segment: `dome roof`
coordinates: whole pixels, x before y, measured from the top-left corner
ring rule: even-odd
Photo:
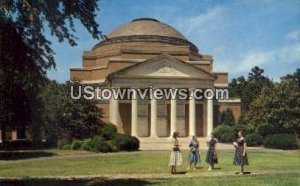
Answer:
[[[178,38],[186,40],[186,39],[182,34],[172,27],[155,19],[149,18],[138,18],[140,19],[135,19],[128,23],[121,26],[117,28],[109,34],[108,33],[107,38],[112,38],[125,36],[140,35],[146,35],[161,36]]]
[[[191,47],[193,51],[198,52],[198,48],[192,43],[185,38],[181,33],[171,26],[152,18],[138,18],[140,19],[135,19],[130,22],[123,25],[117,28],[106,36],[105,36],[103,40],[96,44],[93,48],[94,50],[102,46],[111,44],[115,43],[136,42],[155,42],[166,43],[174,45],[189,46]]]

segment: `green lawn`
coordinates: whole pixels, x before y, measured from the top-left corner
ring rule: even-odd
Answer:
[[[232,165],[233,154],[233,150],[222,150],[218,151],[219,163],[216,170],[209,172],[205,163],[203,163],[205,159],[205,151],[201,152],[201,162],[197,170],[187,171],[187,151],[183,151],[184,159],[184,165],[178,168],[183,174],[173,177],[168,174],[168,163],[170,151],[152,151],[130,152],[125,152],[109,154],[98,154],[83,152],[47,150],[49,156],[45,158],[20,160],[0,160],[0,177],[18,178],[23,177],[30,178],[45,177],[41,180],[44,182],[47,176],[81,176],[85,175],[104,176],[123,175],[122,179],[117,180],[98,180],[82,179],[81,182],[78,181],[70,183],[70,185],[106,185],[109,181],[109,185],[130,185],[134,184],[141,185],[153,184],[162,185],[184,185],[222,185],[226,184],[235,185],[240,185],[241,182],[251,185],[300,185],[300,151],[285,151],[263,150],[250,150],[249,155],[250,165],[246,167],[246,171],[251,172],[251,175],[234,175],[239,169],[239,167]],[[66,185],[67,183],[50,178],[47,178],[49,182],[53,183],[48,185]],[[123,179],[126,175],[138,177],[141,175],[141,179],[135,180]],[[153,179],[148,179],[149,175],[153,175]],[[40,180],[36,179],[31,181],[39,182]],[[30,151],[33,155],[37,151]],[[148,178],[142,178],[147,174]],[[159,179],[162,175],[163,179]]]

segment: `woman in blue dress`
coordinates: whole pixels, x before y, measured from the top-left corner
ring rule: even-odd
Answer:
[[[235,148],[235,154],[233,162],[234,165],[239,165],[241,166],[241,170],[240,174],[244,174],[244,165],[248,165],[249,164],[248,161],[247,153],[246,149],[247,145],[246,146],[246,141],[245,139],[242,131],[239,131],[238,133],[238,137],[237,142],[234,142],[233,144]]]
[[[189,163],[190,163],[188,168],[189,170],[192,166],[193,164],[193,169],[196,169],[196,165],[199,161],[200,162],[199,144],[199,143],[196,136],[193,136],[193,137],[189,145],[190,150],[189,157]]]
[[[216,145],[218,142],[219,141],[215,138],[213,133],[212,132],[211,137],[209,141],[207,141],[208,148],[209,146],[206,158],[206,162],[210,165],[209,166],[208,170],[211,171],[213,168],[214,170],[214,164],[217,164],[218,162],[216,150]]]

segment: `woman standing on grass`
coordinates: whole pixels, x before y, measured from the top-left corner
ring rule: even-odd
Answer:
[[[179,132],[174,132],[173,135],[173,141],[172,139],[173,146],[169,162],[169,166],[171,166],[171,174],[176,174],[176,166],[178,165],[182,165],[182,156],[179,146],[180,146],[177,138],[179,134]]]
[[[199,144],[199,143],[196,136],[193,136],[193,137],[189,145],[190,150],[189,157],[189,165],[188,169],[190,169],[192,166],[193,163],[193,169],[196,169],[196,165],[199,161],[200,162]]]
[[[248,159],[246,149],[246,142],[242,131],[239,131],[238,133],[238,137],[237,142],[234,142],[233,144],[236,150],[235,149],[235,154],[233,162],[234,165],[240,165],[241,167],[241,172],[238,174],[244,174],[244,165],[248,165]]]
[[[217,164],[218,162],[218,160],[216,150],[216,145],[218,142],[216,138],[215,138],[213,133],[211,133],[211,137],[209,141],[207,141],[207,144],[209,148],[207,153],[206,160],[206,161],[209,165],[208,171],[209,170],[210,172],[213,168],[214,170],[214,164]]]

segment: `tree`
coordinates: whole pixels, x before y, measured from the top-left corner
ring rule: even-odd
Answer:
[[[251,104],[248,111],[245,115],[245,119],[249,125],[264,136],[268,134],[275,133],[291,133],[299,135],[300,127],[300,121],[299,117],[300,113],[300,88],[298,82],[298,72],[293,75],[288,75],[282,78],[280,82],[276,83],[272,86],[268,87],[264,87],[261,93]]]
[[[78,99],[80,100],[73,100],[70,95],[70,85],[77,85],[77,83],[68,82],[65,84],[59,84],[54,81],[49,81],[45,87],[41,92],[39,96],[43,106],[41,110],[42,120],[39,124],[39,128],[34,128],[31,130],[39,130],[33,133],[41,134],[37,137],[46,139],[46,141],[50,142],[55,143],[57,139],[67,138],[68,139],[84,139],[99,134],[103,125],[102,116],[102,110],[97,107],[94,100]]]
[[[33,112],[33,108],[38,109],[39,101],[37,97],[37,93],[44,84],[46,79],[46,70],[55,67],[54,57],[54,53],[51,47],[51,43],[46,37],[44,31],[47,26],[51,34],[57,37],[60,42],[67,40],[71,46],[76,45],[75,26],[74,22],[78,20],[84,25],[94,38],[98,39],[101,33],[98,29],[98,25],[95,20],[96,12],[98,9],[97,4],[97,0],[79,0],[75,1],[59,0],[44,1],[38,0],[2,0],[0,3],[0,87],[1,91],[0,112],[0,120],[2,135],[3,139],[7,127],[16,128],[23,127],[36,121],[40,120],[39,116],[38,112]]]
[[[249,73],[247,78],[246,79],[243,75],[237,78],[233,78],[230,84],[229,85],[231,97],[240,97],[241,99],[241,106],[242,114],[247,112],[249,109],[250,104],[260,93],[263,87],[268,86],[272,84],[271,80],[267,77],[263,75],[264,71],[264,70],[256,66],[256,67],[252,68],[250,73]]]
[[[0,6],[0,14],[1,22],[14,28],[15,30],[21,38],[24,44],[31,48],[31,52],[26,52],[26,54],[32,57],[37,65],[42,67],[43,73],[47,69],[55,66],[53,51],[51,48],[51,42],[45,37],[44,30],[46,26],[50,31],[51,34],[56,36],[60,42],[67,40],[71,46],[76,45],[75,27],[74,21],[79,20],[84,25],[94,38],[99,39],[100,32],[98,29],[98,25],[95,20],[96,12],[98,10],[97,1],[99,0],[88,0],[90,1],[82,0],[71,1],[65,0],[53,0],[49,1],[37,0],[2,0]],[[5,28],[3,28],[5,32]]]
[[[221,115],[220,119],[220,123],[225,125],[232,126],[235,124],[233,113],[231,109],[228,108],[222,112]]]

